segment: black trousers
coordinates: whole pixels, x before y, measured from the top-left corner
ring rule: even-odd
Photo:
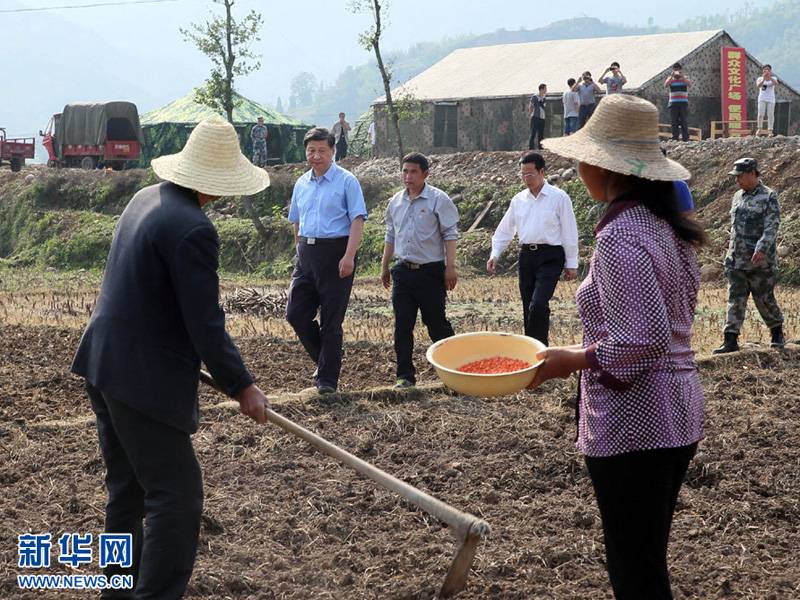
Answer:
[[[586,123],[592,115],[596,107],[596,103],[586,105],[582,104],[579,106],[578,129],[582,128]]]
[[[426,326],[431,340],[435,342],[454,335],[453,329],[445,314],[446,290],[444,278],[445,264],[443,262],[426,264],[417,269],[411,269],[400,262],[391,268],[392,284],[392,305],[395,318],[394,345],[397,361],[397,377],[416,383],[416,371],[413,363],[414,333],[418,310]]]
[[[697,449],[697,442],[688,446],[632,452],[610,457],[586,457],[585,461],[592,481],[603,525],[608,572],[616,600],[663,600],[672,598],[667,563],[667,550],[670,530],[678,495],[690,462]]]
[[[335,160],[338,161],[345,158],[348,152],[348,143],[345,137],[341,136],[339,140],[335,146]]]
[[[346,278],[339,278],[338,265],[346,250],[348,238],[337,238],[333,240],[318,240],[313,246],[302,242],[298,244],[296,262],[288,295],[286,317],[310,357],[317,365],[317,384],[337,388],[341,369],[343,338],[342,324],[347,310],[355,272]],[[319,311],[319,321],[315,320]]]
[[[688,103],[676,103],[669,106],[671,119],[672,137],[673,140],[678,140],[679,130],[681,131],[682,141],[688,141],[689,137],[687,121],[688,109]]]
[[[545,132],[545,119],[543,119],[532,116],[530,118],[530,128],[529,149],[533,150],[536,149],[541,149],[541,142],[544,138]]]
[[[536,339],[548,346],[550,315],[549,302],[553,295],[558,281],[565,264],[565,254],[562,246],[540,246],[536,251],[521,249],[519,256],[519,287],[523,308],[524,334]]]
[[[149,418],[87,383],[87,391],[96,419],[100,449],[106,468],[107,501],[105,527],[106,533],[129,533],[133,535],[132,568],[108,567],[105,575],[133,574],[135,591],[104,592],[101,597],[169,600],[181,598],[192,573],[196,554],[203,502],[202,477],[189,434]],[[143,518],[147,524],[143,531]]]

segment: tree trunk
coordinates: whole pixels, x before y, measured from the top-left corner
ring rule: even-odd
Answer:
[[[381,14],[381,6],[379,0],[373,0],[373,11],[375,22],[375,30],[372,39],[372,45],[375,53],[378,66],[383,82],[387,106],[390,118],[392,122],[397,140],[400,165],[402,169],[402,161],[405,154],[404,151],[399,122],[399,116],[391,95],[391,76],[386,67],[383,61],[380,49],[380,38],[382,33]]]
[[[226,73],[224,85],[224,95],[223,102],[228,122],[233,124],[233,103],[232,99],[233,77],[233,65],[234,59],[232,49],[232,18],[231,9],[233,4],[233,0],[225,0],[226,14],[226,37],[227,55],[223,57]]]
[[[254,206],[253,205],[253,196],[241,196],[242,204],[248,216],[252,222],[260,237],[266,242],[269,238],[269,234],[266,228],[257,214]]]
[[[224,85],[224,97],[223,101],[227,119],[230,124],[234,126],[233,115],[233,102],[232,95],[234,74],[233,76],[233,68],[235,60],[232,47],[232,21],[231,8],[233,4],[233,0],[225,0],[226,14],[226,36],[227,56],[223,56],[223,61],[225,66],[226,74]],[[269,238],[268,232],[258,215],[253,204],[252,196],[240,196],[241,202],[261,239],[267,242]]]

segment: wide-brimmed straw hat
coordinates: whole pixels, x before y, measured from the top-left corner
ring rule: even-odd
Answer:
[[[269,176],[264,169],[255,166],[241,153],[237,134],[233,126],[219,117],[212,117],[202,121],[195,127],[183,149],[178,153],[157,158],[151,162],[151,166],[158,177],[184,187],[212,196],[252,195],[270,186]]]
[[[669,181],[690,179],[691,173],[678,163],[665,157],[660,150],[658,134],[658,109],[647,100],[624,94],[613,94],[602,99],[585,126],[576,133],[570,136],[541,140],[544,148],[562,156],[570,158],[615,172],[653,180]]]

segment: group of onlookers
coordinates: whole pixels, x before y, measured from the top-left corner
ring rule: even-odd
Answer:
[[[591,72],[585,70],[576,81],[575,77],[567,79],[567,90],[562,94],[563,114],[563,132],[565,136],[571,135],[584,126],[593,113],[597,104],[597,96],[603,93],[602,88],[593,80]],[[545,123],[546,84],[542,83],[538,89],[538,94],[531,97],[528,108],[529,115],[531,119],[531,136],[529,142],[529,149],[541,149],[541,141],[544,137]],[[603,71],[599,81],[606,86],[606,96],[622,92],[627,80],[621,70],[619,62],[613,61],[610,66]]]
[[[569,136],[584,126],[595,110],[599,97],[604,91],[592,77],[591,72],[585,70],[578,79],[572,78],[567,79],[567,90],[562,94],[563,116],[563,135]],[[667,92],[673,140],[689,141],[688,115],[690,79],[684,74],[682,65],[676,61],[664,83]],[[757,79],[758,99],[757,135],[772,135],[774,126],[775,90],[778,80],[772,73],[771,64],[763,65],[761,76]],[[540,149],[545,135],[547,88],[545,82],[538,85],[538,93],[531,96],[528,106],[530,125],[529,149]],[[605,97],[622,92],[627,80],[620,67],[619,63],[615,61],[600,76],[599,83],[605,85]]]

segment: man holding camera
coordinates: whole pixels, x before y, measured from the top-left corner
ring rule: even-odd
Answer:
[[[589,119],[593,113],[596,105],[595,94],[602,94],[602,89],[592,79],[591,72],[587,71],[581,75],[578,82],[573,86],[572,90],[578,93],[580,101],[578,120],[578,129],[582,128]]]
[[[672,136],[672,140],[678,140],[679,130],[683,141],[688,141],[689,137],[687,120],[688,110],[688,89],[691,84],[690,80],[683,74],[681,63],[675,63],[672,68],[672,72],[665,81],[664,86],[668,91],[669,97],[669,107],[671,116]]]
[[[615,61],[604,71],[599,80],[600,83],[606,85],[606,95],[609,95],[617,93],[622,93],[623,87],[627,82],[627,80],[621,71],[619,63]]]

